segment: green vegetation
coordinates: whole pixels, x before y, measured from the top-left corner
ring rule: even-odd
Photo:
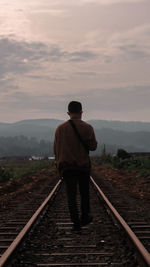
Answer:
[[[131,170],[138,171],[138,175],[139,177],[143,176],[146,177],[150,176],[150,157],[138,157],[132,156],[124,150],[123,149],[119,149],[116,156],[112,156],[108,154],[104,154],[103,152],[102,156],[98,157],[95,158],[94,161],[96,164],[106,164],[110,165],[114,168],[119,169]]]
[[[9,181],[7,180],[11,179],[11,175],[10,171],[9,171],[3,167],[0,166],[0,184],[2,182]]]
[[[124,159],[131,158],[131,155],[123,149],[118,149],[117,153],[117,157],[121,159]]]
[[[6,160],[0,161],[0,183],[7,182],[5,181],[21,178],[35,173],[39,170],[43,169],[47,167],[53,168],[54,166],[54,161],[50,161],[46,160],[37,161],[19,160],[12,159],[10,160]]]

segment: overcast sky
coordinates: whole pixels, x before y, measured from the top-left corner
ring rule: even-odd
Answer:
[[[77,100],[83,103],[84,114],[83,119],[96,119],[136,121],[150,121],[150,0],[29,0],[0,0],[0,122],[13,122],[24,119],[43,118],[50,118],[67,119],[67,103],[72,100]]]

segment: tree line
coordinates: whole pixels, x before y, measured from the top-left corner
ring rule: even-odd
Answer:
[[[53,143],[46,141],[42,139],[39,142],[35,137],[29,138],[23,135],[19,135],[21,136],[9,137],[0,137],[0,157],[22,156],[30,156],[32,155],[45,157],[52,156],[53,154]]]
[[[53,141],[48,141],[43,139],[39,139],[35,137],[29,137],[22,135],[18,136],[12,137],[0,137],[0,158],[5,157],[14,157],[19,156],[24,157],[35,156],[44,157],[53,156]],[[107,140],[103,140],[107,142],[102,142],[101,144],[101,138],[97,138],[98,142],[98,146],[96,151],[90,153],[91,156],[100,155],[103,151],[104,144],[105,144],[106,152],[112,155],[117,153],[118,148],[122,148],[128,151],[129,152],[135,152],[135,151],[139,152],[145,150],[143,149],[137,149],[136,147],[132,146],[123,145],[123,144],[120,146],[116,144],[111,144],[106,141],[109,141]]]

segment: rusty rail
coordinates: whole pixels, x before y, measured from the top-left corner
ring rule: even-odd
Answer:
[[[150,267],[150,256],[149,252],[148,252],[140,241],[128,225],[125,221],[119,214],[117,211],[110,202],[102,191],[96,183],[92,177],[90,177],[91,179],[92,184],[94,185],[105,202],[115,218],[116,218],[119,223],[123,228],[127,234],[139,253],[140,253],[142,260],[145,265],[146,266]]]
[[[34,214],[22,230],[15,239],[10,246],[4,253],[0,259],[0,267],[4,267],[9,261],[11,257],[11,256],[16,250],[23,239],[37,220],[40,214],[41,214],[45,207],[61,185],[61,180],[58,181],[58,182],[45,200]],[[150,266],[150,255],[143,245],[125,221],[119,214],[116,209],[115,209],[107,198],[99,187],[95,182],[93,178],[91,176],[91,181],[111,211],[113,215],[128,235],[130,239],[136,248],[142,260],[143,264],[139,266]],[[40,266],[46,266],[46,264],[44,265],[37,265]],[[53,265],[48,265],[51,266]]]
[[[8,261],[11,256],[17,248],[25,236],[29,231],[33,225],[37,220],[39,216],[42,212],[46,206],[58,189],[62,181],[60,180],[59,180],[53,189],[45,200],[34,214],[15,239],[4,253],[0,259],[0,267],[6,266],[5,265]]]

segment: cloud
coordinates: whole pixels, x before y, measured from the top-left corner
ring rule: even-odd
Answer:
[[[39,42],[32,42],[32,43],[4,38],[5,39],[0,39],[0,56],[1,60],[0,69],[0,80],[1,92],[12,91],[18,90],[19,88],[27,92],[31,88],[35,91],[40,90],[41,87],[43,87],[45,92],[49,91],[50,86],[50,82],[56,83],[65,82],[71,74],[71,71],[69,66],[72,62],[75,64],[79,62],[83,63],[88,61],[95,60],[96,56],[94,52],[86,50],[81,49],[81,51],[69,51],[61,49],[58,45],[50,44],[46,44]],[[37,83],[38,79],[40,81]]]
[[[44,49],[42,44],[28,44],[24,42],[18,42],[14,40],[4,39],[0,39],[0,56],[1,60],[0,71],[0,77],[1,77],[7,73],[15,73],[19,74],[28,72],[32,69],[36,68],[38,67],[33,64],[35,60],[39,59],[43,56],[38,53],[42,50],[41,49],[45,50]]]
[[[14,79],[10,79],[12,78],[4,80],[2,80],[4,79],[0,80],[0,93],[5,92],[5,93],[11,91],[9,90],[13,91],[19,89],[19,86],[15,83]]]
[[[4,39],[0,39],[0,56],[1,60],[0,73],[0,77],[1,77],[7,73],[17,73],[17,74],[29,72],[32,70],[41,68],[43,63],[45,62],[49,63],[52,62],[56,62],[65,61],[63,62],[75,61],[79,62],[84,61],[91,60],[95,59],[96,55],[96,54],[90,51],[72,51],[74,52],[66,51],[62,50],[58,45],[48,45],[43,43],[37,42],[30,43],[7,39],[6,38]]]
[[[47,8],[49,9],[44,9],[32,10],[32,14],[43,14],[41,13],[46,14],[48,14],[54,16],[60,16],[58,17],[65,15],[67,12],[67,10],[59,9],[51,9]]]
[[[19,88],[17,81],[14,79],[13,75],[9,74],[7,74],[5,75],[4,73],[3,77],[0,78],[0,90],[1,96],[4,92],[5,93],[12,91],[11,92],[18,90]]]
[[[83,76],[92,76],[90,77],[95,76],[99,74],[97,72],[87,71],[80,71],[82,72],[77,72],[73,73],[76,75]]]
[[[144,3],[147,1],[145,0],[69,0],[71,1],[63,0],[59,0],[57,1],[55,0],[55,5],[58,6],[62,5],[67,6],[71,6],[80,5],[78,6],[89,4],[93,4],[104,5],[108,6],[106,5],[122,4],[127,3],[127,4],[132,3]]]
[[[121,4],[124,3],[143,3],[147,1],[145,0],[81,0],[81,2],[85,4],[90,3],[94,3],[102,5],[111,5],[121,3]]]
[[[121,45],[119,48],[123,56],[124,57],[120,56],[123,58],[125,58],[127,60],[139,60],[145,58],[150,57],[150,53],[147,53],[143,48],[138,46],[139,45]]]
[[[148,86],[142,85],[144,86],[136,86],[115,88],[105,89],[100,88],[94,89],[87,89],[86,92],[81,90],[77,92],[72,92],[65,94],[53,94],[49,93],[45,94],[32,94],[19,91],[13,93],[5,97],[5,101],[3,100],[3,105],[6,102],[9,103],[9,106],[14,109],[23,109],[21,110],[35,109],[40,111],[44,110],[51,111],[61,110],[63,105],[64,105],[64,101],[67,102],[71,99],[78,99],[83,102],[85,101],[92,111],[93,110],[105,111],[114,112],[120,112],[122,113],[132,111],[141,110],[149,108],[150,90],[150,85]]]
[[[93,109],[103,111],[101,112],[105,111],[121,113],[137,111],[143,111],[143,109],[149,109],[150,89],[150,85],[148,86],[143,85],[139,86],[133,86],[116,88],[104,89],[91,89],[91,93],[89,97],[90,98],[87,98],[88,105]]]
[[[30,32],[30,22],[27,16],[26,17],[26,12],[28,9],[27,5],[27,1],[18,1],[18,0],[11,2],[7,0],[1,0],[0,7],[0,36],[5,36],[5,37],[14,35],[23,36],[25,37],[28,36],[28,32]]]
[[[147,60],[150,56],[150,24],[148,23],[146,24],[140,25],[133,27],[130,29],[126,29],[119,31],[115,31],[109,32],[98,30],[90,32],[86,35],[84,43],[82,45],[88,49],[90,49],[90,47],[94,54],[94,52],[99,55],[99,58],[103,64],[107,64],[115,62],[119,60],[120,62],[120,60],[124,62],[134,61],[138,60],[145,59]]]
[[[21,112],[26,113],[26,111],[30,111],[31,112],[36,110],[38,113],[42,113],[46,111],[49,112],[57,113],[57,112],[62,110],[62,106],[63,106],[65,100],[65,96],[60,94],[59,95],[45,94],[44,95],[42,94],[37,95],[24,92],[18,91],[5,96],[5,97],[1,103],[1,107],[6,107],[7,105],[7,109],[10,110],[10,109],[16,112],[19,110],[21,110]],[[69,98],[69,95],[67,95],[67,98]]]
[[[96,53],[89,51],[75,51],[77,52],[69,53],[68,52],[68,57],[70,61],[78,61],[78,62],[82,61],[86,61],[92,59],[92,60],[96,58],[97,57]]]
[[[58,5],[56,0],[54,1],[57,3],[53,3],[53,1],[25,0],[27,1],[20,0],[16,0],[12,2],[8,0],[1,0],[0,5],[0,18],[1,22],[0,25],[0,35],[8,36],[9,35],[20,36],[18,37],[27,39],[25,38],[31,37],[32,34],[31,29],[31,16],[37,13],[38,14],[44,14],[48,13],[48,15],[53,16],[57,16],[57,17],[65,14],[66,12],[65,8],[60,8],[60,5]]]
[[[113,88],[92,88],[85,91],[81,90],[77,92],[70,90],[70,93],[53,93],[49,92],[42,94],[43,93],[36,94],[32,92],[28,93],[19,91],[13,92],[10,94],[6,94],[0,101],[0,108],[2,113],[8,118],[12,116],[12,109],[13,111],[13,121],[19,119],[30,118],[51,117],[64,119],[64,117],[67,111],[67,104],[72,100],[82,101],[84,113],[84,118],[88,119],[91,118],[103,119],[136,120],[149,121],[149,115],[150,109],[149,105],[150,93],[150,86],[140,85],[142,86],[133,86]],[[4,121],[4,115],[3,118]]]
[[[143,58],[148,57],[150,56],[150,24],[145,24],[133,28],[130,30],[118,33],[112,35],[110,39],[110,51],[114,52],[120,56],[125,56],[123,57],[126,61],[126,59],[139,59]]]
[[[149,96],[149,89],[144,86],[139,87],[130,85],[150,84],[149,74],[150,64],[150,21],[148,12],[150,5],[148,0],[57,0],[53,1],[45,0],[17,0],[13,1],[7,0],[1,0],[0,19],[0,77],[1,109],[7,107],[10,114],[13,109],[17,111],[14,117],[33,109],[39,112],[53,111],[61,110],[65,102],[73,98],[77,98],[88,103],[91,110],[95,109],[95,114],[100,110],[106,113],[107,111],[118,114],[125,114],[129,111],[140,111],[143,115],[144,105],[149,109],[148,102]]]
[[[55,77],[51,75],[26,75],[25,77],[36,80],[52,81],[58,81],[59,82],[66,81],[66,79],[58,76],[59,75],[55,75]]]

